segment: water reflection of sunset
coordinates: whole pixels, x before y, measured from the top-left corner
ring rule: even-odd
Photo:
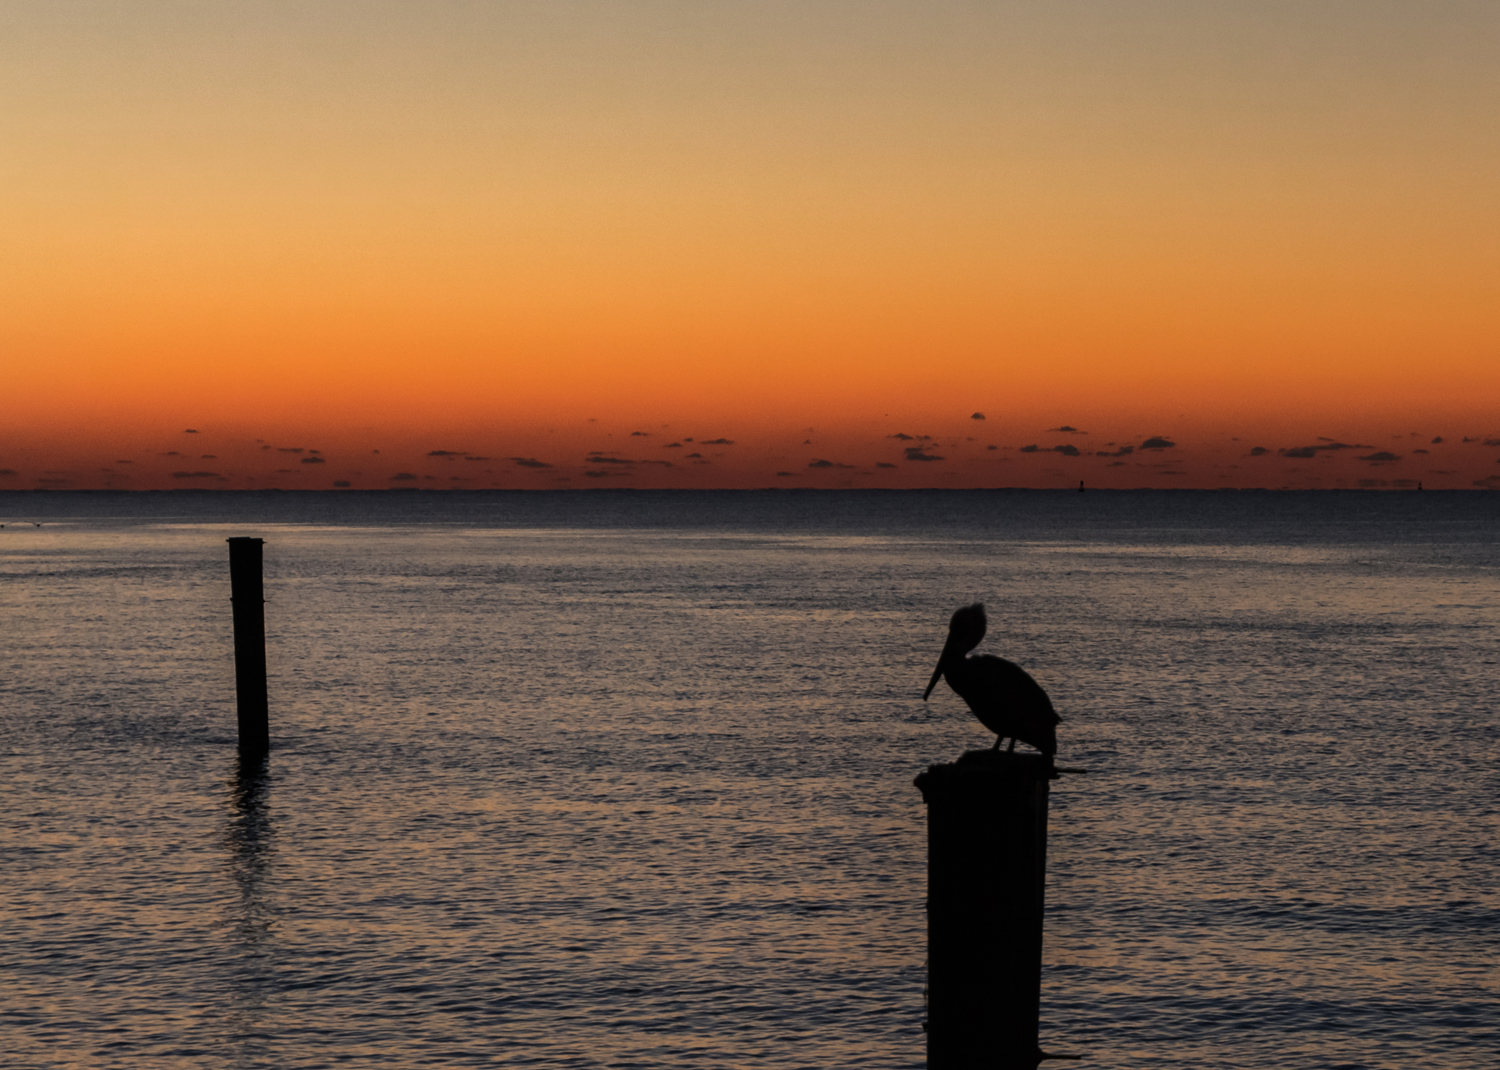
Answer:
[[[195,1070],[207,1063],[311,1069],[332,1064],[734,1067],[921,1065],[927,961],[927,814],[914,775],[995,739],[947,687],[921,700],[958,593],[986,602],[990,627],[980,648],[1022,664],[1057,702],[1059,758],[1089,773],[1054,783],[1048,832],[1043,1009],[1048,1050],[1080,1052],[1103,1070],[1308,1065],[1485,1066],[1494,998],[1492,940],[1500,899],[1493,826],[1500,497],[1485,495],[934,493],[900,495],[9,495],[58,510],[0,531],[7,581],[0,843],[5,857],[7,1053],[15,1064]],[[236,740],[235,678],[225,536],[250,527],[264,534],[273,744],[265,778],[230,764]]]

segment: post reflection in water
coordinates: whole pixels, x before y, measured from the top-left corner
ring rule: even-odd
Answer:
[[[227,1030],[242,1059],[250,1054],[248,1049],[268,1037],[268,1004],[274,994],[277,946],[273,928],[276,911],[272,877],[275,854],[274,824],[269,805],[270,776],[265,755],[237,755],[226,783],[227,810],[222,839],[227,849],[227,869],[239,892],[227,921],[232,959]]]

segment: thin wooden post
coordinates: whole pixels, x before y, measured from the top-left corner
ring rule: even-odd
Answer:
[[[259,538],[229,537],[231,590],[236,675],[239,745],[241,752],[249,754],[264,754],[269,748],[267,676],[266,670],[262,560],[263,540]]]
[[[1034,1070],[1045,1057],[1038,1042],[1049,782],[1058,775],[1049,756],[972,750],[953,763],[932,766],[915,780],[928,807],[929,841],[927,1048],[928,1070]]]

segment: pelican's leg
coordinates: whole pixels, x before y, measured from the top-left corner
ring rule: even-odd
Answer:
[[[1016,739],[1012,737],[1007,753],[1014,753],[1016,743]]]
[[[997,734],[995,742],[992,748],[993,750],[998,751],[1003,740],[1003,737]]]

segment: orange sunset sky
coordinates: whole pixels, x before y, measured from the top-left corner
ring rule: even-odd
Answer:
[[[732,487],[1222,487],[1499,487],[1500,461],[1500,3],[1439,0],[1035,0],[763,0],[256,0],[8,0],[0,15],[0,488]]]

